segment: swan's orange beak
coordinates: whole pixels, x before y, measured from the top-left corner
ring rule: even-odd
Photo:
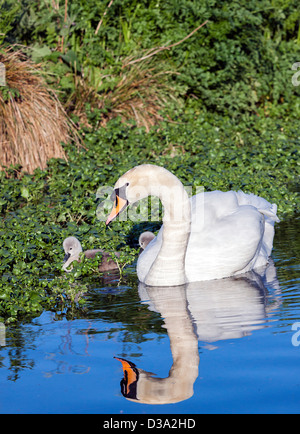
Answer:
[[[137,369],[135,364],[124,359],[116,357],[114,357],[114,358],[122,363],[123,372],[124,376],[124,380],[122,380],[123,386],[123,395],[127,397],[130,397],[135,398],[136,391],[134,391],[137,382],[139,377],[138,369]]]
[[[127,200],[120,197],[121,196],[116,195],[116,197],[113,208],[106,222],[106,226],[107,225],[122,212],[123,209],[128,205],[128,201]]]

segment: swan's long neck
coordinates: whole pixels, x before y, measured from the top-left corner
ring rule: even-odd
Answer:
[[[160,169],[155,182],[152,181],[150,194],[158,196],[160,199],[164,208],[163,227],[163,235],[161,248],[146,277],[145,284],[153,286],[168,286],[181,285],[186,282],[185,269],[185,256],[190,233],[191,219],[191,208],[188,196],[181,182],[173,174],[162,168],[158,168]]]

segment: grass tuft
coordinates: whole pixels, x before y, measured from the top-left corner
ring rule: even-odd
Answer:
[[[184,93],[185,89],[179,88],[179,84],[172,84],[172,78],[179,73],[175,71],[167,64],[157,59],[146,59],[134,64],[130,64],[130,58],[123,58],[121,66],[117,71],[112,67],[111,72],[106,69],[102,71],[100,68],[88,68],[83,76],[76,84],[76,89],[67,106],[67,110],[71,110],[80,119],[82,123],[88,125],[85,108],[87,102],[93,108],[100,110],[102,114],[100,126],[106,126],[107,122],[112,119],[119,116],[124,123],[134,119],[138,127],[144,127],[148,133],[150,128],[163,119],[162,112],[173,105],[180,106],[183,102],[179,95]],[[113,85],[107,87],[108,78]]]
[[[45,169],[49,158],[59,158],[66,159],[66,154],[61,143],[67,143],[73,140],[79,146],[79,137],[74,124],[68,117],[64,109],[53,91],[48,88],[42,77],[40,67],[27,58],[19,48],[16,52],[13,48],[0,51],[0,62],[4,64],[6,85],[0,87],[0,167],[5,168],[11,165],[20,165],[22,171],[32,173],[37,168]]]

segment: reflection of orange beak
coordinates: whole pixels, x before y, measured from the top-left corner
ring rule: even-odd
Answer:
[[[113,219],[117,217],[120,212],[128,205],[128,201],[124,199],[123,199],[117,195],[116,196],[116,197],[113,208],[106,222],[106,225],[108,225]]]
[[[131,397],[130,396],[132,392],[132,387],[136,386],[136,382],[138,381],[139,374],[135,364],[124,359],[116,357],[114,357],[114,358],[122,363],[124,378],[125,393],[123,394],[127,397]]]

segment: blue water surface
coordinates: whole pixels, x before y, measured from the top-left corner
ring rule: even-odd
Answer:
[[[131,414],[269,413],[300,413],[300,287],[299,252],[299,218],[277,225],[273,254],[273,261],[268,270],[238,278],[167,289],[146,288],[138,284],[134,270],[128,270],[128,276],[120,283],[116,278],[105,284],[93,283],[84,308],[75,312],[46,312],[29,322],[0,327],[0,413],[72,413]]]

